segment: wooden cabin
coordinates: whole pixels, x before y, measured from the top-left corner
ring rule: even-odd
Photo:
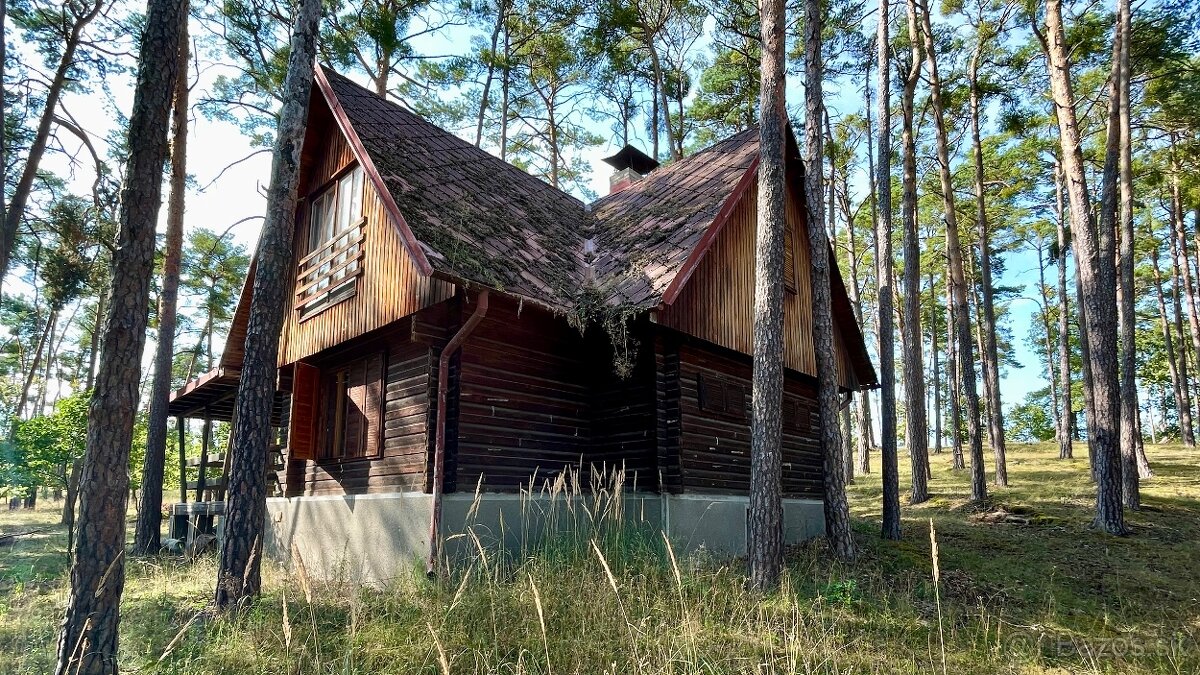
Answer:
[[[615,168],[611,194],[587,205],[327,69],[318,68],[304,147],[294,249],[294,280],[279,350],[279,461],[268,526],[277,556],[300,550],[310,570],[343,570],[375,581],[391,577],[402,562],[428,558],[439,541],[470,525],[487,529],[496,540],[510,541],[530,517],[530,508],[564,472],[622,471],[627,513],[665,530],[681,547],[744,552],[750,459],[749,430],[758,133],[745,131],[665,167],[628,146],[608,160]],[[794,541],[823,533],[821,450],[818,442],[808,245],[801,187],[803,171],[794,138],[790,142],[785,308],[784,487],[788,538]],[[254,271],[252,267],[219,368],[174,395],[173,414],[229,420],[236,391]],[[832,278],[839,383],[847,393],[876,385],[876,377],[837,267]]]

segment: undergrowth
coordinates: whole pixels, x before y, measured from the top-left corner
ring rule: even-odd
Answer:
[[[832,563],[819,541],[791,549],[780,590],[764,597],[748,591],[742,563],[675,551],[658,533],[610,524],[601,516],[616,504],[593,503],[582,520],[592,524],[515,556],[481,545],[434,581],[414,572],[380,589],[309,577],[302,566],[265,568],[265,595],[238,615],[214,616],[208,610],[215,560],[131,559],[122,616],[122,665],[128,673],[547,673],[1200,673],[1200,556],[1200,470],[1193,450],[1148,447],[1158,476],[1143,484],[1146,509],[1130,517],[1136,533],[1128,538],[1111,538],[1088,528],[1091,488],[1086,477],[1087,459],[1059,462],[1050,446],[1010,447],[1010,489],[996,490],[987,508],[968,506],[966,476],[950,472],[948,456],[934,457],[933,500],[906,509],[902,542],[878,540],[879,483],[872,474],[851,487],[860,560],[852,565]],[[32,535],[0,552],[0,673],[41,673],[51,671],[54,639],[66,592],[63,534],[57,531]],[[931,574],[929,520],[936,526],[940,555],[940,618],[945,641],[945,663],[939,640],[939,615]],[[54,520],[53,511],[0,515],[0,533]],[[1020,520],[982,518],[998,511],[1022,514]]]

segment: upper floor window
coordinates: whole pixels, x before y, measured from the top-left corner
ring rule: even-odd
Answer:
[[[307,253],[313,252],[358,221],[362,215],[363,172],[361,166],[356,166],[317,196],[313,201],[310,216]]]
[[[363,169],[355,165],[310,201],[309,218],[305,254],[300,260],[297,279],[295,305],[303,320],[355,294],[358,276],[362,270],[363,239],[365,234],[363,211]]]

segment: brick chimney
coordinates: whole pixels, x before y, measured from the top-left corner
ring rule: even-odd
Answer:
[[[628,144],[617,153],[602,160],[614,168],[614,172],[610,177],[610,187],[609,194],[615,194],[641,180],[660,165],[657,161],[632,146]]]

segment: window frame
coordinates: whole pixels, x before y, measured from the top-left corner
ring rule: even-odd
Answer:
[[[312,274],[316,285],[305,291],[308,295],[302,299],[294,296],[292,302],[300,323],[306,321],[334,306],[357,295],[358,278],[363,272],[366,222],[365,207],[366,179],[364,167],[359,162],[352,162],[338,171],[317,189],[310,192],[306,200],[305,231],[303,245],[298,251],[295,288],[301,287]],[[321,249],[340,239],[352,237],[356,229],[360,231],[357,242],[346,246],[344,250],[315,268],[304,270],[308,258]],[[342,266],[325,280],[320,275]],[[344,223],[342,218],[343,204],[348,201],[350,205],[346,207]],[[316,225],[319,212],[322,225]],[[348,180],[348,189],[342,190]]]
[[[316,462],[326,464],[338,464],[379,459],[384,453],[384,421],[386,404],[387,354],[385,349],[322,369],[320,375],[318,413],[318,431],[314,451]],[[356,386],[364,387],[366,397],[372,396],[371,387],[376,388],[377,406],[373,416],[365,401],[358,432],[358,446],[360,450],[355,454],[347,454],[347,438],[350,407],[353,403],[350,389]],[[362,382],[354,382],[352,375],[357,366],[363,374]],[[371,448],[372,426],[374,427],[375,443]],[[373,359],[378,359],[373,368]]]

